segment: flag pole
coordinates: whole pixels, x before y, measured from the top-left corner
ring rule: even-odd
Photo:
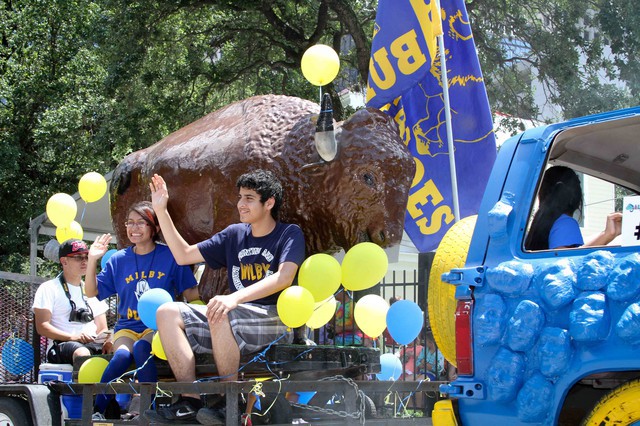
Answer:
[[[446,58],[444,40],[444,36],[442,33],[437,36],[438,42],[438,48],[441,65],[441,77],[442,83],[446,130],[449,155],[450,174],[454,214],[455,222],[459,222],[460,218],[457,177],[455,159],[454,144],[451,120],[450,102],[449,97],[448,78],[446,64]],[[441,20],[440,13],[440,0],[431,0],[436,1],[437,9],[437,16],[432,16],[432,19],[436,19]]]

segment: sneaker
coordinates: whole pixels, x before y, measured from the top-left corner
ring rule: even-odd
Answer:
[[[106,420],[105,416],[102,413],[98,412],[94,412],[92,415],[92,421],[102,421]]]
[[[127,409],[128,412],[132,412],[139,413],[140,411],[140,396],[136,394],[132,397],[128,406]]]
[[[139,418],[140,410],[140,395],[134,395],[131,399],[128,408],[128,412],[121,416],[122,420],[131,421],[137,420]]]
[[[122,420],[127,421],[135,421],[139,419],[139,413],[135,412],[130,412],[123,414],[121,417]]]
[[[225,425],[225,410],[205,407],[198,410],[196,418],[199,423],[203,425],[214,426]]]
[[[203,405],[210,408],[219,409],[226,407],[226,399],[225,395],[219,394],[205,394],[203,401]]]
[[[192,423],[196,418],[198,411],[201,407],[201,401],[191,398],[181,398],[176,402],[168,406],[162,406],[157,408],[157,410],[145,410],[145,416],[149,419],[157,422],[186,423]]]
[[[120,406],[116,399],[112,398],[113,399],[110,399],[108,404],[104,412],[104,418],[107,419],[121,419],[121,411]]]

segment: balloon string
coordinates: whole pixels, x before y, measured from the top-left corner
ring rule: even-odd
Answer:
[[[319,103],[321,110],[322,113],[322,86],[319,86]]]
[[[335,294],[334,296],[337,296],[344,292],[350,300],[353,300],[353,292],[351,292],[343,288],[340,288]]]
[[[264,362],[267,369],[272,374],[277,378],[279,376],[269,368],[273,365],[281,364],[279,363],[269,362],[266,356],[267,351],[275,344],[280,340],[287,336],[288,332],[284,332],[284,333],[268,344],[268,346],[239,368],[236,373],[232,373],[228,375],[224,376],[213,376],[196,380],[196,382],[203,382],[227,378],[235,374],[241,372],[245,368],[251,364],[259,362]],[[301,353],[291,361],[282,362],[282,364],[288,362],[292,362],[301,357],[305,354],[313,349],[315,347],[311,347],[308,350]]]
[[[323,306],[331,301],[331,299],[330,297],[319,303],[317,307],[314,307],[314,312],[320,310]],[[334,302],[335,300],[335,295],[334,297]],[[337,294],[339,294],[338,292]]]
[[[84,205],[81,215],[80,220],[80,224],[82,224],[84,217],[87,205],[86,201],[84,204]]]

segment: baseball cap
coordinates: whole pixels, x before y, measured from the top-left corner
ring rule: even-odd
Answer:
[[[85,242],[81,240],[75,239],[69,239],[61,244],[58,252],[59,258],[77,255],[78,254],[88,253],[88,248]]]

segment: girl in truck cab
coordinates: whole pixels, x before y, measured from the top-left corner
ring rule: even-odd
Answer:
[[[545,172],[538,194],[539,207],[534,216],[525,243],[525,249],[530,250],[542,250],[562,248],[571,248],[583,246],[596,246],[608,244],[621,233],[622,214],[618,212],[611,213],[607,217],[605,230],[591,237],[584,241],[578,223],[572,215],[578,210],[582,213],[583,199],[580,181],[577,175],[572,169],[562,166],[553,166]]]

